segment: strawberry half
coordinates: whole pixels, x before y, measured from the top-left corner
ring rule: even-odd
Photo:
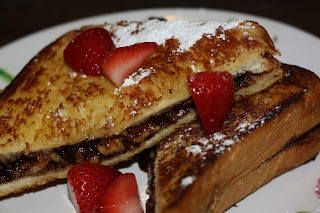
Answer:
[[[138,188],[136,180],[134,174],[130,173],[126,173],[119,176],[116,181],[113,182],[105,192],[102,197],[100,202],[101,204],[100,211],[103,213],[143,213],[139,199]]]
[[[114,84],[118,87],[121,86],[125,79],[135,70],[148,58],[156,51],[158,47],[155,42],[146,42],[144,43],[140,43],[129,46],[121,47],[117,48],[110,52],[106,54],[101,65],[103,75],[107,78]]]
[[[78,164],[72,167],[68,172],[67,178],[68,182],[68,192],[69,198],[73,204],[77,212],[78,213],[92,213],[96,212],[99,207],[99,201],[102,195],[112,182],[114,182],[122,173],[116,170],[111,167],[97,164],[85,163],[83,164]]]
[[[115,46],[107,30],[103,28],[91,28],[84,31],[78,36],[70,42],[64,51],[64,57],[66,64],[70,66],[73,69],[84,74],[92,76],[101,76],[101,69],[100,65],[103,58],[106,53],[114,49]]]
[[[219,131],[222,126],[224,121],[232,106],[234,98],[234,82],[232,77],[230,73],[226,72],[201,72],[188,76],[188,83],[191,90],[192,96],[195,103],[196,107],[199,112],[200,118],[205,131],[209,135]]]

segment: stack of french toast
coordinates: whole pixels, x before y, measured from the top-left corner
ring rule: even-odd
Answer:
[[[120,22],[86,27],[66,33],[36,55],[3,91],[0,96],[0,198],[54,181],[66,178],[68,171],[72,165],[87,162],[113,166],[126,161],[148,149],[153,149],[150,159],[149,199],[146,211],[159,213],[180,212],[223,212],[274,178],[311,160],[318,154],[320,147],[320,80],[317,75],[303,68],[281,63],[275,57],[280,55],[266,30],[256,22],[243,20],[226,23],[185,21],[179,20],[170,21],[152,19],[138,22]],[[143,42],[157,42],[157,50],[126,78],[121,86],[117,86],[103,76],[92,76],[77,72],[65,63],[64,52],[68,44],[83,31],[95,27],[107,29],[116,46],[125,46]],[[210,135],[205,131],[187,81],[188,76],[206,71],[213,72],[221,71],[230,73],[234,82],[234,99],[231,108],[219,130]]]

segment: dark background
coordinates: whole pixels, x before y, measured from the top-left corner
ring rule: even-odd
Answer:
[[[263,16],[284,22],[302,29],[320,37],[320,0],[289,1],[275,0],[266,0],[262,1],[256,0],[189,0],[182,1],[174,0],[166,1],[168,0],[111,0],[53,0],[49,1],[39,0],[22,1],[14,0],[0,0],[0,18],[1,22],[0,33],[0,46],[23,36],[42,29],[69,21],[90,16],[128,10],[147,8],[181,7],[192,8],[205,8],[220,9],[248,13]]]

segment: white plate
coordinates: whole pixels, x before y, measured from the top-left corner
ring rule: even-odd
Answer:
[[[227,11],[203,9],[188,9],[176,8],[174,9],[158,9],[140,10],[96,16],[71,22],[44,30],[30,35],[6,45],[0,48],[0,69],[5,70],[12,75],[15,76],[32,57],[44,47],[66,32],[84,25],[97,24],[122,20],[137,20],[150,17],[163,17],[171,19],[206,20],[214,20],[226,22],[232,19],[247,19],[256,21],[266,28],[275,44],[282,54],[278,59],[283,62],[300,66],[311,70],[320,75],[320,41],[317,37],[293,27],[273,20],[251,15]],[[227,213],[239,212],[294,213],[299,211],[320,212],[320,202],[314,192],[317,181],[320,177],[320,157],[318,156],[315,160],[283,175],[274,180],[237,204],[237,207],[232,207]],[[71,213],[75,211],[68,199],[65,183],[53,186],[0,201],[0,212],[13,213],[19,212],[28,213],[54,213],[58,212]],[[146,199],[145,192],[147,180],[147,176],[143,171],[142,173],[136,163],[131,166],[122,170],[136,173],[138,181],[139,187],[143,202]],[[4,88],[7,84],[6,80],[0,79],[0,88]]]

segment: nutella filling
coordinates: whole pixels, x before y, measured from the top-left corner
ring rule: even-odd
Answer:
[[[174,107],[174,108],[164,112],[159,115],[150,117],[148,121],[127,129],[119,135],[114,136],[106,139],[102,138],[91,140],[86,140],[75,146],[66,146],[55,149],[48,153],[39,152],[31,154],[27,156],[22,156],[13,162],[4,163],[0,163],[0,184],[15,180],[22,177],[46,172],[52,170],[56,170],[69,167],[70,166],[79,163],[89,162],[94,163],[99,163],[105,160],[134,149],[142,145],[143,142],[151,137],[160,130],[175,123],[189,112],[193,107],[193,104],[191,100],[187,100],[187,101]]]

